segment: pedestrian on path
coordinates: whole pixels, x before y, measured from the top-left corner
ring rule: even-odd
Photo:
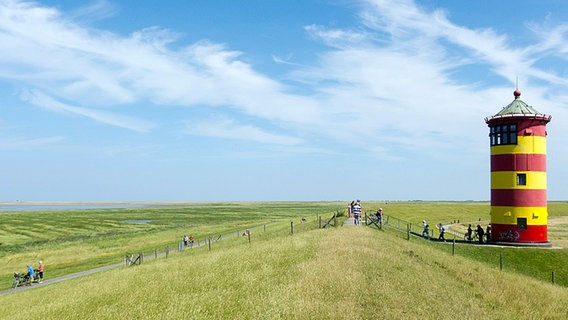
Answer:
[[[352,211],[354,218],[354,223],[356,226],[359,225],[359,221],[361,216],[362,210],[361,203],[360,205],[360,200],[357,200],[352,209]]]
[[[188,235],[184,235],[182,238],[182,239],[184,246],[184,247],[188,247],[189,243],[189,238],[186,236]]]
[[[438,239],[445,242],[446,241],[445,236],[445,228],[441,222],[439,225],[439,230],[440,234]]]
[[[27,265],[28,274],[29,280],[29,284],[27,285],[32,286],[32,284],[34,276],[34,270],[32,266],[31,265]]]
[[[44,272],[44,265],[41,259],[39,262],[38,272],[39,276],[39,283],[42,283],[44,278],[43,276]]]
[[[479,225],[477,225],[477,229],[478,237],[479,244],[483,244],[484,242],[484,229]]]
[[[473,230],[472,229],[471,224],[469,224],[466,235],[466,239],[469,241],[473,240],[472,239],[472,234]]]
[[[422,237],[427,239],[430,240],[429,227],[429,226],[426,221],[427,220],[423,220],[423,228]]]

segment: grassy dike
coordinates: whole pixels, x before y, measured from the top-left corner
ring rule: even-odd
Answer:
[[[568,314],[568,289],[519,274],[502,272],[483,263],[446,252],[417,239],[406,240],[396,234],[363,227],[314,229],[307,228],[290,235],[286,225],[282,224],[273,232],[253,232],[251,244],[242,237],[220,242],[211,252],[205,249],[183,251],[164,259],[153,260],[138,266],[113,270],[1,297],[0,319],[223,319],[455,319],[466,315],[480,319],[565,319]]]
[[[312,222],[318,214],[328,217],[338,208],[339,203],[271,202],[269,203],[194,203],[174,205],[167,203],[161,206],[149,208],[52,211],[12,211],[0,212],[0,290],[7,289],[11,286],[13,272],[24,272],[27,263],[37,267],[38,261],[43,260],[46,266],[46,275],[49,279],[124,261],[124,255],[142,252],[166,251],[166,246],[175,251],[182,236],[192,234],[201,242],[210,237],[227,234],[255,226],[277,222],[294,220],[298,223],[301,216],[307,216]],[[151,221],[147,223],[134,223],[127,221]]]

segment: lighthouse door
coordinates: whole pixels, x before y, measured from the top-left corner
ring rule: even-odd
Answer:
[[[527,218],[517,218],[517,226],[518,230],[527,230]]]

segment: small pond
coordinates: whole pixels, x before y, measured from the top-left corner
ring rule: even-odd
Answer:
[[[152,220],[125,220],[122,222],[131,223],[144,224],[152,222]]]

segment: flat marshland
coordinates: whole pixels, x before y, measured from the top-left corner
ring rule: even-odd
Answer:
[[[568,315],[568,284],[566,271],[568,252],[564,249],[525,249],[457,244],[453,256],[451,243],[429,242],[413,237],[408,241],[404,233],[388,228],[379,231],[374,227],[343,227],[319,229],[316,215],[328,218],[344,207],[343,203],[254,203],[181,207],[163,215],[177,222],[166,221],[129,226],[124,230],[114,226],[98,232],[106,236],[75,238],[58,234],[52,246],[46,244],[35,247],[19,237],[10,237],[2,218],[2,241],[17,238],[10,246],[27,249],[31,252],[2,251],[2,261],[16,261],[19,268],[42,257],[46,263],[48,277],[57,272],[65,275],[65,264],[51,264],[50,260],[76,246],[78,251],[86,254],[98,246],[97,253],[90,258],[90,262],[113,260],[99,255],[116,255],[119,263],[123,254],[175,242],[186,232],[203,236],[225,234],[257,225],[266,226],[252,230],[251,240],[237,235],[215,242],[211,251],[205,246],[173,253],[167,258],[153,259],[136,266],[118,268],[54,284],[0,296],[1,319],[110,319],[129,318],[152,319],[376,319],[416,319],[420,318],[453,319],[469,315],[482,319],[566,319]],[[457,220],[487,223],[489,205],[484,203],[364,203],[364,211],[375,211],[380,205],[387,214],[419,224],[425,217],[434,223]],[[565,244],[568,227],[568,204],[552,202],[549,206],[552,233],[549,237],[553,245]],[[134,209],[126,212],[101,210],[99,219],[110,220],[116,215],[118,221],[140,219],[158,221],[159,214],[151,209]],[[556,283],[550,283],[550,268],[556,271]],[[1,276],[10,285],[12,269]],[[499,267],[499,255],[506,257],[503,271]],[[125,240],[137,237],[139,247]],[[127,243],[122,250],[116,249],[122,239]],[[71,229],[70,218],[66,218],[64,228]],[[307,216],[308,223],[299,224],[301,216]],[[26,221],[28,213],[18,212],[7,215],[23,215]],[[215,217],[217,208],[223,217]],[[49,219],[38,219],[47,225]],[[155,239],[146,244],[144,238]],[[541,269],[546,276],[534,272]],[[58,211],[54,216],[68,214]]]

